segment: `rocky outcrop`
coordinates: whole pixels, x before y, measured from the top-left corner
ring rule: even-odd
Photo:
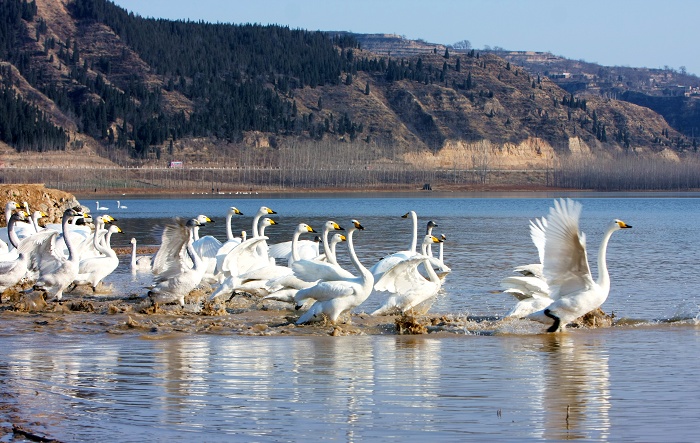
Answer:
[[[6,226],[4,208],[7,202],[13,201],[23,206],[25,202],[28,204],[30,211],[40,210],[47,214],[47,217],[43,218],[41,222],[50,223],[59,223],[65,209],[76,206],[80,204],[74,195],[60,190],[46,188],[43,184],[6,184],[0,186],[0,200],[3,210],[0,214],[0,226]]]

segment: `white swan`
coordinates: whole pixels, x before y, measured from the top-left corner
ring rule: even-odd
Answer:
[[[302,306],[307,299],[315,300],[314,304],[297,320],[296,324],[303,324],[315,319],[319,320],[322,314],[327,316],[331,322],[335,322],[342,313],[352,310],[365,301],[372,291],[374,283],[374,278],[371,272],[363,266],[357,257],[353,242],[353,235],[355,231],[364,229],[358,220],[352,220],[352,226],[348,229],[347,240],[351,260],[359,274],[359,277],[345,278],[340,278],[333,280],[326,280],[320,281],[311,287],[299,290],[294,298],[297,306]]]
[[[278,265],[272,262],[265,266],[256,268],[238,276],[239,282],[238,286],[233,288],[234,291],[243,291],[263,295],[269,293],[268,287],[270,279],[276,279],[285,276],[292,276],[293,272],[290,267]],[[300,235],[307,233],[317,233],[312,227],[305,223],[300,223],[294,231],[292,242],[294,246],[292,252],[298,262],[299,259],[299,249],[298,245]]]
[[[522,318],[545,308],[554,301],[549,297],[549,289],[543,271],[543,267],[545,248],[545,234],[547,223],[546,217],[530,221],[530,237],[538,251],[539,263],[535,263],[516,267],[513,271],[521,275],[507,277],[501,281],[501,286],[505,292],[515,297],[518,301],[514,307],[507,313],[506,317]]]
[[[404,313],[412,310],[420,314],[427,313],[442,285],[442,281],[435,272],[429,260],[428,246],[442,241],[433,235],[425,235],[421,247],[422,254],[402,261],[396,264],[384,273],[380,280],[376,281],[374,289],[378,291],[385,291],[391,294],[381,306],[370,315],[386,315],[396,313]],[[421,265],[428,276],[426,280],[419,269]]]
[[[27,253],[18,252],[11,256],[0,258],[0,294],[8,288],[13,286],[20,282],[27,273],[29,258]],[[25,214],[22,210],[11,215],[8,221],[8,227],[10,239],[15,251],[19,251],[19,240],[14,232],[15,226],[17,222],[27,222]]]
[[[252,236],[255,237],[263,236],[264,234],[260,232],[259,225],[260,219],[264,216],[273,214],[277,214],[276,212],[266,206],[262,206],[258,211],[254,217],[252,224]]]
[[[109,208],[108,207],[100,206],[99,201],[96,201],[96,210],[100,211],[101,210],[109,210]]]
[[[69,218],[86,215],[71,208],[64,210],[62,218],[62,226],[65,244],[68,251],[67,258],[56,246],[56,240],[58,236],[58,232],[51,230],[45,230],[30,237],[20,245],[20,254],[26,244],[30,251],[30,270],[38,272],[38,276],[34,288],[44,292],[47,300],[52,299],[60,301],[64,291],[75,279],[78,274],[79,266],[79,257],[74,248],[68,226]]]
[[[550,292],[550,296],[554,301],[546,308],[529,315],[527,318],[551,325],[546,331],[550,332],[563,331],[569,322],[601,306],[607,298],[610,290],[610,280],[606,260],[607,245],[613,232],[632,227],[621,220],[613,220],[609,225],[602,239],[598,253],[598,281],[594,281],[588,263],[585,242],[585,235],[579,231],[579,221],[582,205],[569,199],[554,201],[554,208],[550,208],[545,235],[545,248],[543,270]]]
[[[317,281],[306,281],[301,279],[293,274],[283,276],[269,280],[266,286],[270,294],[263,298],[292,303],[294,302],[294,297],[298,290],[313,286]],[[346,241],[346,237],[342,234],[336,233],[329,239],[329,253],[317,259],[322,262],[327,261],[335,266],[339,266],[336,259],[336,247],[339,242]]]
[[[20,205],[13,201],[9,201],[5,207],[5,223],[8,224],[13,211],[17,210],[22,209]],[[9,243],[9,232],[7,226],[0,229],[0,238],[5,244]]]
[[[233,215],[244,215],[237,208],[232,206],[227,212],[226,221],[226,230],[227,240],[224,244],[212,235],[208,235],[195,240],[193,246],[195,250],[207,264],[207,274],[210,274],[212,277],[218,275],[221,271],[221,264],[225,256],[232,248],[241,243],[241,238],[237,238],[233,236],[231,225]]]
[[[328,240],[328,235],[331,230],[345,230],[334,221],[328,220],[324,226],[322,244],[323,242],[325,262],[319,259],[309,260],[300,260],[293,263],[292,267],[295,276],[301,280],[308,282],[316,282],[320,280],[332,280],[342,278],[352,278],[353,274],[339,266],[336,259],[335,253],[331,252]]]
[[[91,257],[79,261],[79,274],[73,282],[73,287],[80,285],[90,285],[94,294],[97,290],[97,286],[119,266],[119,259],[111,246],[111,236],[115,233],[124,233],[117,225],[110,225],[104,237],[104,245],[100,239],[99,234],[95,235],[94,246],[104,255]]]
[[[121,205],[120,201],[118,199],[117,202],[117,208],[120,209],[127,209],[127,206],[125,205]]]
[[[201,281],[204,275],[205,269],[204,265],[192,246],[194,239],[194,229],[202,224],[196,219],[185,220],[181,218],[176,218],[174,223],[166,225],[161,236],[161,244],[153,263],[153,271],[155,275],[154,284],[148,292],[147,297],[154,303],[170,303],[176,301],[184,307],[184,299]],[[189,260],[185,260],[184,253],[188,256]],[[192,261],[192,267],[189,266],[188,261]]]
[[[373,266],[370,269],[376,281],[380,279],[384,272],[400,261],[416,256],[418,224],[416,211],[410,211],[401,217],[406,218],[411,217],[413,225],[411,243],[409,249],[390,254],[382,259]]]
[[[132,237],[130,241],[132,245],[132,249],[130,265],[131,270],[132,274],[136,273],[140,273],[151,272],[151,268],[153,257],[154,256],[148,255],[137,256],[136,252],[137,250],[136,246],[137,242],[135,238]]]
[[[267,243],[267,238],[264,233],[266,227],[279,224],[272,219],[265,217],[260,224],[259,236],[244,241],[239,245],[233,248],[224,258],[221,265],[221,283],[218,289],[210,296],[210,300],[217,298],[220,294],[232,294],[235,290],[256,291],[266,286],[261,282],[257,282],[246,287],[241,286],[243,282],[241,276],[249,272],[272,265],[274,265],[274,258],[270,258],[267,252],[268,248]]]

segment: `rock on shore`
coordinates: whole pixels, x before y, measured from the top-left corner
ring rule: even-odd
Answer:
[[[0,210],[0,226],[6,226],[7,222],[5,219],[4,208],[6,203],[10,201],[14,201],[22,205],[27,201],[30,211],[41,210],[49,216],[43,219],[41,223],[60,223],[63,212],[66,208],[73,207],[80,204],[74,195],[60,190],[46,188],[43,184],[0,184],[0,202],[2,205],[2,210]]]

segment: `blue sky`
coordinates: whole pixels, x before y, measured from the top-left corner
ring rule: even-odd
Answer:
[[[486,46],[517,50],[549,51],[564,57],[612,66],[686,69],[690,73],[700,75],[700,1],[690,0],[438,0],[293,0],[112,0],[117,4],[144,17],[199,20],[210,22],[275,24],[310,30],[339,30],[363,33],[392,33],[433,43],[450,44],[467,39],[477,50]]]

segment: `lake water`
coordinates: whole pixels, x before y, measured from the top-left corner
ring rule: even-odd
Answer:
[[[352,441],[413,439],[419,441],[518,441],[578,439],[588,441],[697,441],[700,429],[700,306],[697,246],[700,241],[700,199],[697,194],[664,195],[620,194],[575,194],[583,206],[581,229],[585,232],[594,276],[596,252],[606,224],[617,217],[635,227],[613,234],[607,254],[613,288],[602,309],[617,316],[618,327],[592,330],[572,330],[562,334],[539,334],[544,329],[525,320],[510,322],[489,321],[487,330],[477,324],[447,333],[417,336],[367,335],[344,337],[294,336],[257,337],[215,334],[113,334],[0,332],[0,385],[13,396],[0,399],[18,409],[26,420],[36,420],[38,430],[62,441],[144,441]],[[481,196],[429,193],[394,196],[318,195],[312,197],[241,195],[155,199],[119,197],[124,209],[117,209],[115,198],[98,198],[127,234],[113,242],[113,246],[126,246],[133,235],[142,244],[157,244],[156,229],[173,216],[208,215],[217,221],[200,232],[224,239],[224,216],[229,206],[237,206],[245,215],[233,219],[234,232],[250,228],[252,217],[262,204],[274,209],[280,225],[266,228],[271,243],[288,240],[301,220],[318,229],[330,218],[345,226],[355,217],[367,228],[355,236],[357,255],[368,267],[386,254],[409,247],[412,223],[399,217],[411,209],[417,212],[421,232],[429,219],[439,223],[433,233],[446,235],[445,260],[452,269],[430,313],[496,319],[512,308],[516,300],[499,292],[499,280],[511,274],[514,266],[538,261],[536,249],[529,239],[528,220],[547,214],[554,194]],[[126,260],[108,280],[117,289],[131,279]],[[382,301],[372,295],[358,310],[370,311]],[[79,196],[81,203],[94,207],[94,198]],[[339,261],[348,264],[345,248],[340,248]]]

